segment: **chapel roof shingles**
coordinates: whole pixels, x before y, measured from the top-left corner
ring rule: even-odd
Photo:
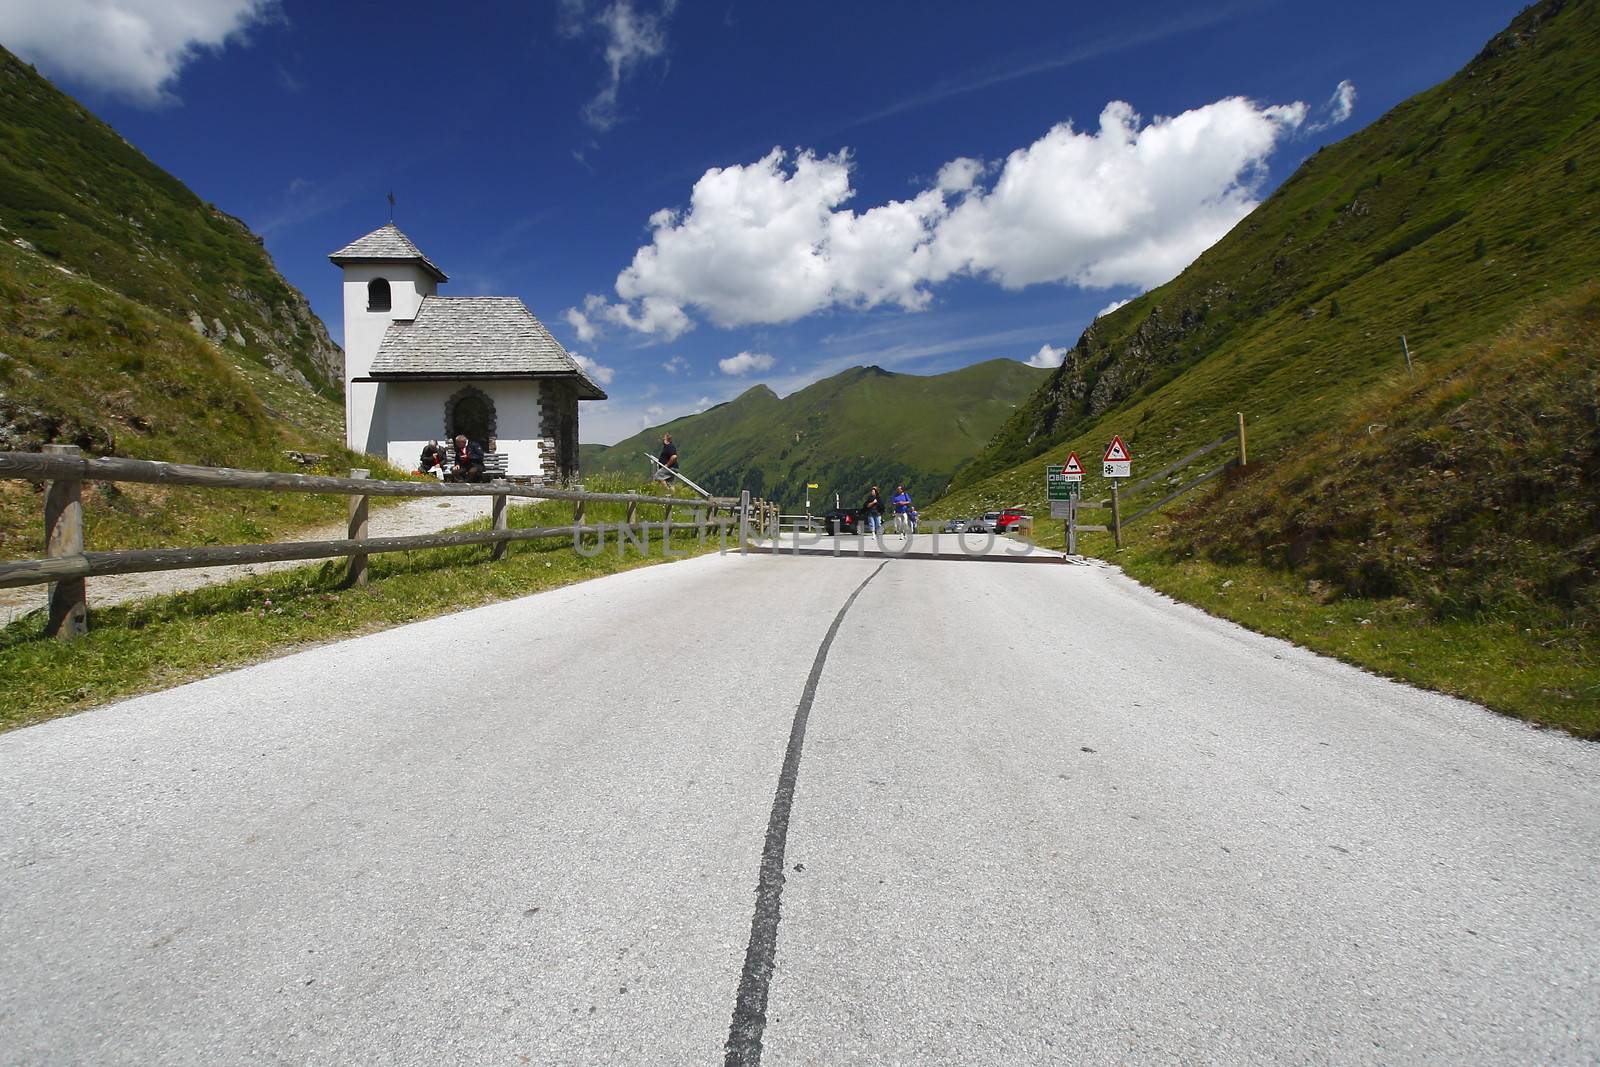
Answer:
[[[459,374],[490,377],[571,376],[578,380],[580,399],[606,399],[606,394],[595,384],[518,297],[450,297],[424,296],[414,319],[390,323],[371,366],[371,375],[378,379]]]
[[[330,254],[329,258],[333,263],[384,261],[417,261],[439,281],[449,281],[444,272],[425,255],[405,233],[391,222]]]

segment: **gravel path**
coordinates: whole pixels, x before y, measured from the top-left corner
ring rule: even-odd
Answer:
[[[1593,1064],[1600,1061],[1600,748],[1366,674],[1154,595],[1106,567],[729,554],[651,567],[341,642],[0,737],[0,1063],[719,1064],[732,1034],[741,1064]]]
[[[231,581],[237,578],[310,565],[305,561],[232,565],[209,568],[89,578],[88,593],[90,608],[149,598]],[[400,536],[433,533],[489,516],[492,500],[488,496],[408,500],[396,506],[372,510],[369,527],[370,536]],[[45,585],[0,590],[0,626],[44,607]],[[291,532],[282,541],[323,540],[344,537],[346,524],[334,523]]]

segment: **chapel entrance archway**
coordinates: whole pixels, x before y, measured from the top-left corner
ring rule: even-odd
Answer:
[[[458,391],[447,400],[445,407],[446,438],[452,439],[457,435],[464,435],[471,441],[486,448],[496,436],[496,414],[492,399],[480,389],[469,386]]]

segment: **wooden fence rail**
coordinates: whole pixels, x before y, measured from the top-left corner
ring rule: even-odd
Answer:
[[[619,539],[649,537],[649,531],[697,531],[702,539],[714,529],[720,538],[737,523],[741,545],[748,539],[749,523],[777,514],[774,507],[745,493],[739,497],[664,497],[496,482],[459,484],[368,479],[366,470],[353,470],[349,478],[216,468],[130,459],[83,457],[75,446],[50,445],[40,454],[0,452],[0,478],[45,481],[46,558],[0,562],[0,588],[48,584],[48,632],[68,641],[87,632],[86,577],[254,563],[341,558],[349,559],[348,583],[364,584],[370,554],[472,545],[491,545],[491,560],[500,560],[511,542],[549,538],[615,534]],[[82,482],[88,480],[234,489],[348,494],[348,536],[343,539],[301,542],[86,552],[83,537]],[[368,530],[370,496],[415,497],[491,496],[491,530],[372,538]],[[508,498],[574,502],[570,525],[510,528],[506,510]],[[586,512],[589,502],[625,503],[627,520],[621,523],[587,523]],[[639,505],[662,505],[664,521],[639,521]],[[674,507],[695,511],[693,522],[672,522]]]

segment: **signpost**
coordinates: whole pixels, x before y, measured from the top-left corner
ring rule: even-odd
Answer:
[[[809,518],[811,511],[810,490],[819,487],[818,483],[806,483],[805,506],[805,513]]]
[[[1118,491],[1120,479],[1131,477],[1131,455],[1118,434],[1114,436],[1103,456],[1103,476],[1111,481],[1112,497],[1112,530],[1116,546],[1121,548],[1120,517],[1120,505]]]
[[[1063,465],[1047,465],[1047,498],[1050,503],[1051,517],[1065,519],[1067,532],[1066,539],[1069,555],[1076,554],[1076,534],[1074,517],[1084,475],[1083,467],[1076,453],[1072,451]]]

